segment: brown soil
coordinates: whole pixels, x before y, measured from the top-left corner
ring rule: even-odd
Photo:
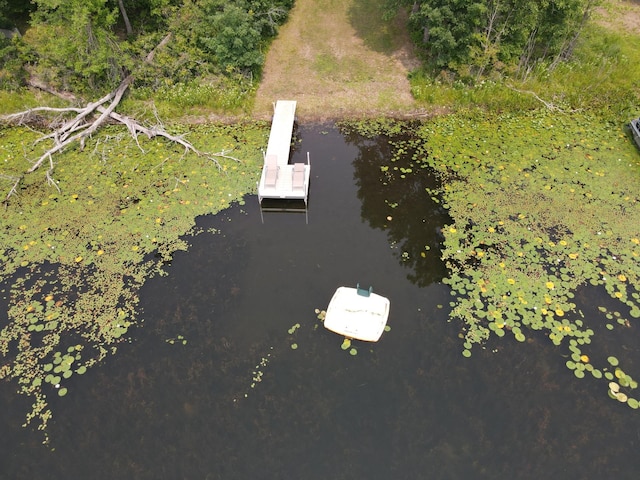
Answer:
[[[640,34],[640,0],[609,0],[602,6],[597,9],[594,16],[595,21],[608,29],[621,31],[637,35]]]

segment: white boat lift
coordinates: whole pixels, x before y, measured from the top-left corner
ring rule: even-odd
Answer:
[[[289,164],[290,149],[297,101],[278,100],[275,105],[271,129],[267,149],[264,155],[264,163],[260,180],[258,184],[258,197],[261,207],[263,199],[303,200],[305,205],[305,213],[307,208],[310,174],[310,161],[308,151],[306,163],[299,163]]]

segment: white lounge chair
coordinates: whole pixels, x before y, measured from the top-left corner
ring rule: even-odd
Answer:
[[[275,155],[267,155],[265,158],[265,166],[266,170],[265,175],[265,181],[264,183],[265,187],[276,187],[278,173],[277,156]]]
[[[304,190],[305,165],[302,163],[295,163],[293,167],[292,188],[294,190]]]

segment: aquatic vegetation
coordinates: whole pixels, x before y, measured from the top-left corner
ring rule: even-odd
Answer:
[[[293,350],[299,349],[298,348],[298,344],[294,342],[293,341],[293,336],[300,327],[300,323],[297,323],[293,325],[288,329],[288,333],[291,338],[292,342],[289,347]]]
[[[451,287],[450,320],[462,323],[463,356],[471,357],[474,345],[511,335],[517,342],[530,342],[544,335],[561,351],[569,351],[572,359],[566,363],[576,377],[613,378],[601,349],[624,351],[618,340],[604,338],[601,325],[609,332],[617,328],[637,328],[634,323],[640,316],[640,200],[637,184],[640,173],[640,160],[623,123],[612,123],[593,114],[580,113],[568,114],[539,109],[521,113],[490,114],[480,110],[466,111],[419,124],[403,123],[404,137],[396,134],[399,128],[377,123],[373,134],[384,135],[393,149],[376,169],[382,192],[386,184],[405,184],[405,191],[416,192],[417,178],[435,171],[441,181],[427,188],[432,200],[444,207],[452,220],[440,227],[442,243],[428,246],[417,230],[400,236],[405,245],[397,260],[416,271],[430,264],[424,261],[430,252],[439,252],[448,272],[443,281]],[[373,223],[393,231],[406,222],[399,220],[404,209],[396,199],[386,198],[388,210],[378,209],[381,220]],[[621,306],[613,311],[608,306],[585,304],[585,298],[607,298]],[[368,134],[356,121],[342,128]],[[429,278],[430,274],[414,274],[416,278]],[[597,331],[601,343],[593,342]],[[628,380],[630,390],[636,384]]]
[[[186,345],[188,342],[184,337],[183,335],[177,335],[177,337],[167,339],[166,342],[167,343],[172,345],[178,343],[184,345]]]
[[[262,356],[260,360],[254,367],[251,373],[252,377],[251,380],[250,389],[255,389],[256,386],[263,381],[264,373],[269,363],[272,358],[272,354],[273,346],[269,347],[270,352]],[[248,390],[241,395],[245,398],[248,398],[249,394]],[[237,402],[238,398],[234,398],[232,402]]]
[[[290,335],[294,334],[296,330],[300,328],[300,324],[299,323],[295,323],[288,331],[289,335]]]
[[[445,281],[452,289],[451,318],[464,324],[464,355],[470,357],[473,345],[487,341],[489,337],[511,335],[520,343],[543,334],[554,344],[572,352],[572,362],[567,365],[579,379],[589,372],[596,378],[612,376],[593,343],[600,324],[607,324],[607,328],[632,328],[640,315],[640,198],[637,186],[640,175],[640,163],[637,153],[621,127],[584,114],[567,115],[538,111],[519,115],[459,115],[440,118],[418,129],[425,142],[424,154],[430,166],[439,172],[445,183],[431,194],[448,209],[453,221],[442,228],[445,239],[442,255],[450,273]],[[591,289],[607,293],[621,311],[613,313],[601,306],[602,317],[586,316],[576,297]]]
[[[205,159],[190,155],[160,140],[139,139],[139,145],[116,128],[109,128],[81,150],[69,150],[56,159],[55,186],[49,186],[41,172],[26,176],[19,190],[0,214],[0,261],[3,267],[0,277],[8,303],[8,321],[0,329],[1,379],[12,379],[18,383],[20,393],[34,398],[32,411],[27,413],[25,426],[34,421],[43,432],[52,414],[46,397],[55,391],[60,396],[70,394],[79,383],[76,379],[116,350],[118,343],[128,338],[131,328],[143,321],[137,309],[139,287],[151,276],[163,273],[162,267],[176,251],[188,248],[184,235],[193,231],[196,216],[216,212],[242,200],[243,194],[254,191],[268,132],[265,124],[248,124],[229,126],[174,127],[205,151],[230,151],[242,162],[222,161],[222,171]],[[38,134],[26,129],[4,128],[0,132],[0,184],[7,192],[11,185],[5,178],[21,174],[29,167],[28,159],[36,157],[44,145],[33,145]],[[186,340],[178,336],[174,341],[184,344]]]

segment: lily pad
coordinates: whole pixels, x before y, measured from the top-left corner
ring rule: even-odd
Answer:
[[[627,402],[628,398],[628,397],[625,393],[621,392],[618,392],[616,395],[617,400],[623,403]]]

